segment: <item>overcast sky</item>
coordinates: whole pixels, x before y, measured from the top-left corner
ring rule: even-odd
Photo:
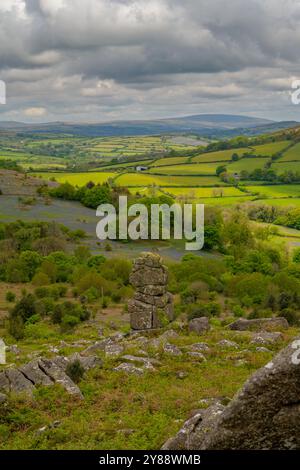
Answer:
[[[290,98],[291,82],[300,78],[300,0],[0,0],[0,79],[5,81],[7,86],[7,105],[0,105],[0,120],[43,121],[63,120],[74,121],[106,121],[120,119],[139,119],[205,113],[224,113],[249,115],[279,120],[293,119],[300,120],[300,106],[293,105]]]

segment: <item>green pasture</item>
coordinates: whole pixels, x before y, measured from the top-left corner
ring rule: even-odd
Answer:
[[[169,175],[216,175],[216,170],[219,164],[215,163],[203,163],[201,164],[189,164],[183,165],[165,166],[157,168],[153,167],[149,170],[149,173],[157,173]]]
[[[298,143],[286,151],[282,157],[280,158],[279,162],[283,162],[300,161],[300,143]]]
[[[252,147],[253,152],[254,151],[255,155],[267,156],[271,156],[277,153],[282,151],[291,144],[291,141],[286,140],[288,141],[283,141],[267,143],[268,144],[259,145]]]
[[[236,154],[240,156],[249,151],[251,149],[245,148],[236,148],[238,149],[233,149],[214,152],[210,152],[201,154],[192,158],[193,163],[217,162],[221,162],[226,161],[230,162],[233,154]]]
[[[270,198],[281,198],[300,197],[300,185],[287,184],[289,185],[275,185],[267,186],[269,185],[261,186],[247,186],[246,188],[248,192],[255,193],[259,193],[260,196]]]

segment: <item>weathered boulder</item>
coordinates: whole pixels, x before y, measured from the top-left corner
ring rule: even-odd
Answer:
[[[108,344],[105,348],[105,352],[106,356],[111,357],[116,357],[120,355],[124,352],[124,348],[121,344],[117,343],[111,343],[113,344]]]
[[[128,363],[121,363],[121,364],[114,368],[113,370],[119,372],[123,372],[127,374],[142,375],[144,374],[144,369],[140,367],[136,367],[135,365]]]
[[[179,356],[182,355],[182,352],[177,346],[170,343],[165,343],[163,347],[164,352],[171,355],[175,356]]]
[[[96,356],[90,356],[86,357],[82,356],[78,352],[68,357],[58,356],[51,359],[41,358],[35,359],[19,368],[15,368],[7,369],[0,373],[0,391],[7,393],[25,393],[31,396],[36,386],[49,386],[57,383],[61,385],[68,393],[81,399],[83,398],[81,391],[66,373],[67,366],[76,360],[80,362],[84,369],[87,370],[102,365],[102,360]]]
[[[224,339],[222,340],[221,340],[217,343],[218,345],[219,346],[224,349],[227,348],[231,348],[238,349],[238,344],[236,342]]]
[[[189,322],[189,330],[190,332],[194,332],[199,335],[200,335],[207,332],[210,328],[209,321],[207,317],[198,317],[200,318],[195,318]]]
[[[184,431],[184,439],[179,440],[175,438],[168,441],[164,447],[170,449],[174,448],[207,450],[276,449],[280,450],[289,449],[300,449],[300,336],[277,355],[272,361],[252,375],[240,391],[224,410],[220,409],[215,415],[213,408],[209,408],[205,413],[201,413],[192,423],[188,421],[180,431]]]
[[[261,332],[255,334],[252,339],[251,342],[253,344],[263,345],[277,343],[275,342],[281,341],[284,339],[283,334],[280,332]]]
[[[264,331],[273,330],[279,328],[288,329],[289,325],[286,319],[282,317],[276,317],[272,318],[247,319],[241,318],[229,325],[230,330],[244,331],[251,330]]]
[[[53,383],[53,382],[47,374],[40,368],[39,364],[39,360],[34,360],[20,367],[20,370],[23,374],[26,377],[35,385],[42,385],[46,386],[54,384]]]
[[[130,278],[131,283],[135,289],[134,297],[128,302],[128,309],[130,316],[130,321],[132,329],[137,330],[143,330],[159,328],[173,319],[174,314],[173,309],[173,297],[167,290],[168,275],[167,268],[162,264],[162,260],[159,255],[151,253],[142,253],[140,257],[135,260]]]
[[[31,395],[34,389],[34,387],[33,383],[29,380],[17,369],[8,369],[4,372],[9,382],[9,391],[15,393],[24,393],[30,395]]]
[[[190,450],[197,449],[198,443],[202,441],[207,433],[211,432],[216,425],[216,418],[224,411],[225,407],[220,403],[218,402],[206,409],[199,410],[188,420],[184,424],[175,437],[171,438],[163,445],[162,450]]]
[[[54,382],[59,384],[70,394],[78,398],[83,399],[83,396],[79,388],[61,368],[52,361],[44,358],[39,359],[39,366],[50,379]]]
[[[210,348],[208,344],[203,342],[199,343],[195,343],[190,346],[190,349],[194,351],[206,351],[206,352],[210,351]]]

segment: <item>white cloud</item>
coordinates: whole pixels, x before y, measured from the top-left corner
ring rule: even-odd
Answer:
[[[23,111],[24,115],[30,117],[34,118],[39,117],[40,117],[44,116],[47,112],[47,110],[45,108],[41,107],[31,107],[33,108],[28,108]]]

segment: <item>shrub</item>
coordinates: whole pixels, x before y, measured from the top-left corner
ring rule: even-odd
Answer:
[[[50,279],[46,274],[42,272],[39,272],[35,274],[32,280],[32,283],[36,286],[43,286],[47,285],[51,283]]]
[[[216,302],[209,302],[209,303],[197,306],[191,309],[188,315],[188,319],[190,320],[204,316],[209,317],[215,316],[219,316],[221,312],[221,305]]]
[[[17,340],[24,338],[25,331],[24,322],[21,316],[16,316],[14,317],[10,317],[9,322],[9,333]]]
[[[299,326],[300,322],[300,315],[299,311],[297,311],[291,308],[286,308],[280,312],[280,316],[285,317],[288,322],[291,325]]]
[[[63,316],[61,322],[62,327],[67,329],[72,328],[76,326],[80,323],[80,319],[77,316],[73,315],[67,314]]]
[[[6,301],[11,303],[15,301],[16,297],[15,293],[14,293],[10,291],[9,290],[6,294]]]
[[[235,305],[232,310],[235,317],[243,317],[245,316],[245,312],[243,308],[241,306],[237,305]]]
[[[73,362],[69,363],[66,369],[66,373],[75,383],[79,383],[82,378],[83,378],[85,370],[84,369],[79,360],[74,360]]]

